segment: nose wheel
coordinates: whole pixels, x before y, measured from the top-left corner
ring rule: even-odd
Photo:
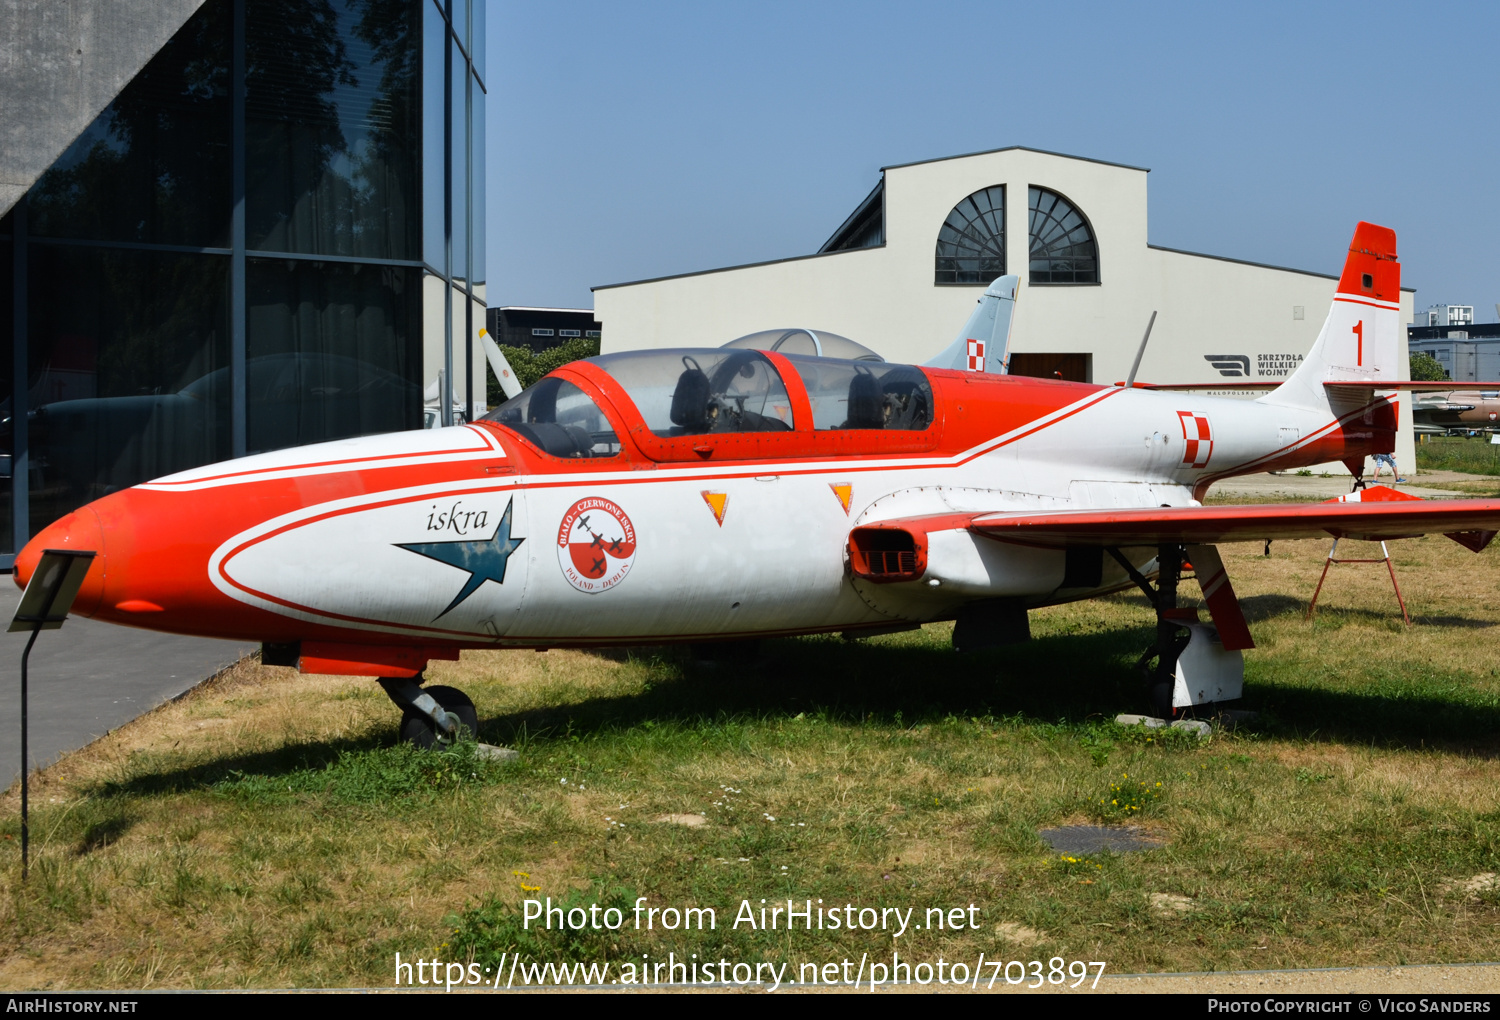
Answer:
[[[420,676],[416,678],[380,678],[379,682],[389,697],[403,712],[399,733],[402,740],[423,749],[451,745],[456,739],[474,739],[478,733],[477,711],[468,696],[458,689],[441,685],[421,688]]]

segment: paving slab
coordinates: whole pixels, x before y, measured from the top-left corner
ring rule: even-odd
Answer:
[[[42,632],[29,659],[29,755],[33,767],[42,767],[184,692],[259,647],[253,643],[176,636],[99,622],[74,616],[59,630]],[[20,661],[28,633],[4,633],[0,635],[0,785],[8,785],[20,775]],[[21,598],[11,574],[0,575],[0,626],[7,625]]]

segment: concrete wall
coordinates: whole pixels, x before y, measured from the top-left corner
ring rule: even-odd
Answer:
[[[0,0],[0,216],[7,212],[201,5],[204,0],[152,0],[148,3],[119,0]]]
[[[999,184],[1006,186],[1007,268],[1022,278],[1011,340],[1016,352],[1091,353],[1094,383],[1124,380],[1152,310],[1159,312],[1138,379],[1163,383],[1227,383],[1204,355],[1235,354],[1249,357],[1253,381],[1275,381],[1284,367],[1310,349],[1326,317],[1346,252],[1329,250],[1321,275],[1149,247],[1146,171],[1023,148],[888,168],[885,172],[885,246],[594,289],[605,351],[672,346],[714,346],[759,329],[800,326],[844,334],[894,361],[922,362],[953,341],[983,288],[933,284],[937,231],[953,207],[970,193]],[[1028,285],[1029,189],[1032,184],[1059,192],[1087,216],[1099,245],[1099,285]],[[1414,465],[1408,425],[1396,452],[1403,463]],[[1402,292],[1401,322],[1410,321],[1413,293]],[[1403,400],[1403,422],[1409,418],[1409,400]]]

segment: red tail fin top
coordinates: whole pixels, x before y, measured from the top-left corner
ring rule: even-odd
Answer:
[[[1343,272],[1337,289],[1340,295],[1361,296],[1387,302],[1400,303],[1400,271],[1396,250],[1396,236],[1394,230],[1361,221],[1357,225]]]

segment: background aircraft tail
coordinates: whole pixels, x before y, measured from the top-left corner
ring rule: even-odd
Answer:
[[[1399,312],[1400,292],[1400,266],[1397,260],[1395,231],[1361,221],[1357,226],[1329,313],[1317,340],[1300,366],[1284,384],[1260,399],[1267,404],[1331,411],[1338,418],[1368,405],[1374,393],[1409,377],[1409,369],[1401,355]]]
[[[925,363],[924,367],[1003,374],[1008,372],[1010,333],[1019,281],[1019,276],[1007,275],[993,281],[978,301],[978,305],[956,340],[939,355]]]

